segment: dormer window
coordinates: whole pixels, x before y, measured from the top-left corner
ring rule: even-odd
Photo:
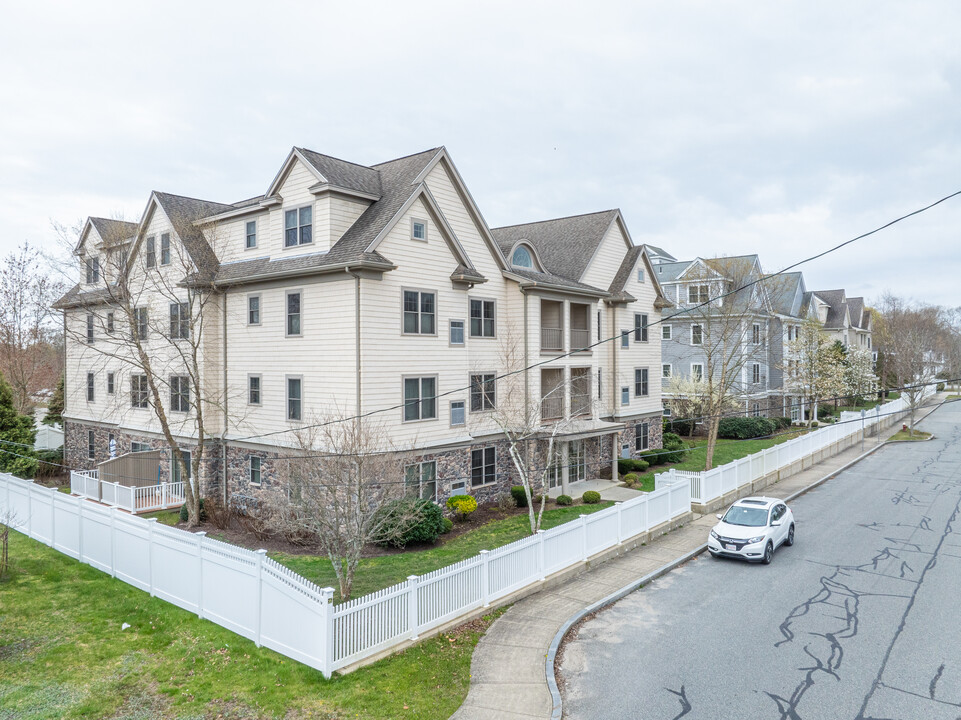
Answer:
[[[246,249],[252,249],[257,247],[257,223],[255,219],[254,221],[246,221],[245,244]]]
[[[519,246],[514,251],[512,255],[511,262],[513,266],[525,268],[533,268],[534,266],[532,255],[528,249],[523,246]]]
[[[170,240],[170,233],[165,233],[161,235],[161,256],[160,265],[170,265],[171,261]]]
[[[709,301],[708,285],[690,285],[688,288],[688,302],[691,304],[696,304],[705,303]]]
[[[645,271],[642,269],[638,269],[637,272],[637,282],[640,283],[644,283],[645,281]]]
[[[86,260],[86,284],[94,284],[99,282],[100,276],[99,258],[90,258]]]
[[[155,237],[151,236],[146,238],[145,264],[148,269],[156,267],[156,254]]]
[[[427,241],[427,225],[425,221],[416,219],[412,219],[411,224],[411,238],[415,240]]]
[[[289,210],[285,212],[285,247],[295,247],[299,245],[310,244],[312,241],[312,208],[308,206],[299,209]]]

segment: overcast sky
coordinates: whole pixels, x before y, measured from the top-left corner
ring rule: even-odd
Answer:
[[[660,245],[679,258],[757,253],[769,273],[961,189],[961,6],[960,2],[634,2],[630,3],[284,2],[45,3],[5,4],[0,34],[0,252],[24,241],[52,247],[51,219],[69,224],[89,215],[139,218],[152,189],[230,203],[264,192],[294,144],[367,165],[445,144],[491,227],[620,207],[635,241]],[[961,197],[802,268],[809,289],[842,288],[871,300],[884,291],[944,305],[961,305]]]

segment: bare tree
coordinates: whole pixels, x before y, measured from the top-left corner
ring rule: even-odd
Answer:
[[[833,343],[817,321],[809,319],[802,323],[795,338],[789,342],[783,364],[785,390],[797,396],[803,397],[809,410],[808,424],[817,420],[817,410],[821,399],[839,397],[845,393],[845,388],[843,354],[835,351]]]
[[[702,380],[706,385],[707,408],[705,414],[708,428],[705,469],[712,469],[720,420],[730,396],[747,396],[760,384],[742,380],[742,371],[749,361],[763,363],[767,361],[765,330],[769,305],[767,293],[776,289],[783,280],[770,275],[761,282],[761,271],[754,256],[702,260],[691,266],[684,278],[691,307],[683,308],[671,316],[691,323],[691,336],[688,350],[692,359],[703,360]]]
[[[103,372],[123,370],[129,386],[115,393],[111,410],[117,420],[137,409],[150,408],[171,451],[172,461],[184,483],[185,502],[188,512],[188,528],[198,524],[200,516],[199,500],[211,483],[210,441],[217,437],[210,427],[220,428],[227,393],[210,365],[217,362],[216,325],[222,316],[223,295],[210,287],[189,251],[171,236],[145,239],[139,256],[132,261],[129,233],[122,223],[114,223],[112,231],[101,232],[103,255],[98,258],[97,287],[92,299],[67,312],[66,332],[69,340],[86,354],[89,368],[95,362]],[[215,248],[218,238],[216,228],[205,228],[205,241]],[[188,437],[196,448],[188,458],[177,437]]]
[[[61,335],[52,317],[51,304],[64,293],[63,283],[48,274],[40,252],[25,242],[18,250],[7,255],[0,270],[0,348],[0,369],[12,387],[18,412],[27,413],[32,407],[31,397],[37,390],[52,388],[62,371],[60,347]]]
[[[419,519],[417,503],[397,504],[397,512],[389,515],[382,510],[387,503],[412,495],[418,497],[422,489],[405,476],[404,465],[407,454],[385,445],[387,434],[385,424],[368,418],[342,421],[336,416],[312,423],[297,433],[297,447],[288,458],[280,460],[282,488],[269,491],[264,500],[266,511],[272,513],[274,527],[279,530],[300,530],[314,536],[331,563],[338,581],[341,600],[351,597],[354,577],[365,544],[391,542],[402,528]]]
[[[668,382],[665,394],[665,399],[671,412],[671,420],[678,423],[688,421],[690,429],[689,436],[693,435],[695,423],[707,420],[713,409],[719,408],[723,415],[742,409],[740,403],[730,394],[724,397],[712,398],[708,393],[712,390],[703,378],[691,378],[680,375],[673,375]],[[715,386],[712,391],[720,392],[722,388]]]
[[[9,570],[9,538],[10,530],[19,524],[18,515],[10,508],[5,508],[0,511],[0,581],[4,580]]]
[[[951,332],[942,307],[911,303],[889,293],[884,295],[878,307],[881,321],[875,331],[876,342],[883,350],[888,371],[894,376],[903,398],[907,399],[910,410],[910,429],[913,434],[915,414],[929,390],[927,386],[934,382],[938,373],[944,365],[944,349]]]

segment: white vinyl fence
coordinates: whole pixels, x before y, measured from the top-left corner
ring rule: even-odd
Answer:
[[[0,512],[6,507],[16,512],[18,530],[64,553],[272,649],[322,671],[324,675],[402,643],[499,600],[690,511],[690,484],[664,474],[658,477],[655,491],[515,542],[377,592],[333,607],[331,588],[322,589],[266,557],[263,551],[253,552],[127,514],[115,508],[107,508],[0,473]],[[97,480],[85,474],[85,483]]]
[[[794,439],[708,471],[696,472],[670,471],[676,478],[689,480],[692,502],[706,504],[726,494],[809,457],[836,444],[851,440],[862,431],[862,417],[859,411],[841,413],[840,424],[828,425]],[[908,409],[908,403],[900,398],[879,406],[877,410],[866,411],[863,421],[866,436],[880,424],[883,428],[895,423],[900,413]]]
[[[71,471],[70,477],[72,493],[123,509],[134,514],[181,506],[185,501],[185,493],[183,482],[168,483],[164,482],[138,487],[134,487],[114,482],[108,482],[100,479],[98,470]]]

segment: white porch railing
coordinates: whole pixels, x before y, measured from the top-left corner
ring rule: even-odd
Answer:
[[[126,486],[116,482],[106,482],[99,479],[97,469],[88,471],[71,471],[71,493],[85,498],[92,499],[110,506],[121,508],[133,514],[181,506],[185,501],[185,493],[183,482],[169,483],[164,482],[154,485],[139,487]]]

